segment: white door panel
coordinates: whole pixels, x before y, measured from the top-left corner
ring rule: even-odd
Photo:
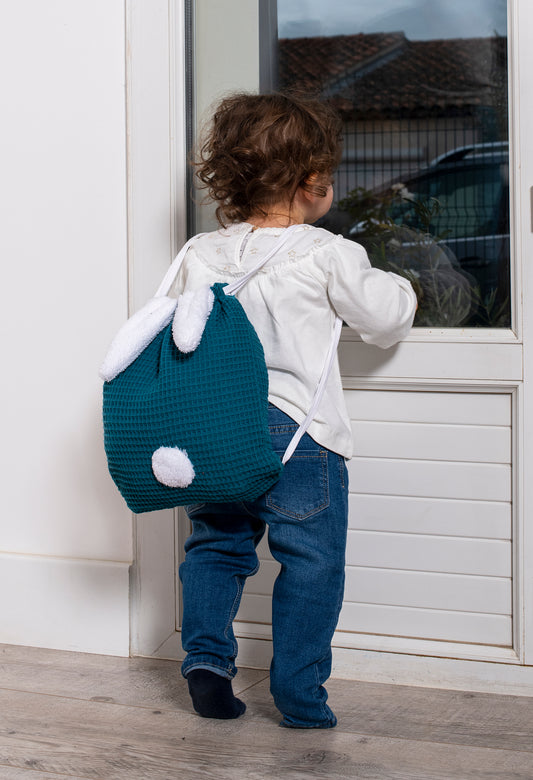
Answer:
[[[348,566],[367,566],[392,569],[506,577],[511,577],[511,548],[509,543],[501,540],[483,540],[448,537],[426,536],[413,534],[358,531],[349,530],[348,537],[346,561]]]
[[[352,426],[354,441],[354,455],[358,457],[379,457],[433,460],[503,463],[511,463],[511,429],[507,426],[481,426],[438,424],[430,425],[423,423],[392,423],[379,421],[353,421]]]
[[[501,501],[511,501],[511,468],[507,465],[488,463],[483,464],[414,460],[393,460],[354,457],[349,464],[350,490],[355,493],[365,493],[389,495]]]
[[[485,576],[413,571],[401,571],[390,569],[348,566],[346,574],[346,590],[348,595],[355,594],[359,602],[366,604],[394,605],[398,606],[495,614],[510,616],[512,612],[512,598],[511,581],[506,577]]]
[[[247,623],[258,624],[263,624],[267,630],[267,635],[271,635],[270,627],[272,620],[272,603],[270,594],[271,588],[265,593],[259,594],[247,593],[242,597],[241,605],[235,620],[242,625]]]
[[[349,527],[355,530],[384,531],[447,536],[458,536],[510,540],[512,531],[512,515],[510,502],[490,502],[486,501],[412,497],[357,494],[351,493],[349,497],[350,510],[349,519]]]
[[[340,632],[349,632],[352,626],[357,625],[359,633],[424,639],[443,640],[450,642],[483,644],[501,646],[510,646],[512,642],[512,622],[509,616],[482,615],[475,613],[417,609],[359,604],[345,602],[338,626]]]
[[[469,342],[456,342],[451,334],[448,342],[432,342],[427,340],[417,341],[416,330],[409,340],[385,351],[356,341],[348,340],[350,334],[346,334],[339,347],[339,358],[342,375],[347,378],[378,378],[382,380],[428,380],[466,382],[487,381],[496,383],[500,381],[510,382],[522,380],[522,345],[514,341],[507,343],[486,343],[477,340],[480,336],[471,336]]]
[[[247,586],[247,593],[258,595],[270,593],[276,577],[280,569],[280,565],[270,557],[267,547],[258,548],[258,553],[261,563],[260,567],[257,573],[248,579]]]
[[[351,390],[346,393],[345,399],[351,419],[356,420],[427,423],[451,425],[472,425],[511,426],[511,396],[507,393],[503,394],[467,392],[409,391],[396,390],[388,391],[384,389],[377,392],[369,392],[365,390]]]

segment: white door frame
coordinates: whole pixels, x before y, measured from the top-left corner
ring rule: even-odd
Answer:
[[[520,486],[517,498],[520,521],[517,525],[517,553],[515,562],[520,588],[517,599],[517,605],[522,634],[518,638],[522,662],[533,667],[533,481],[532,477],[533,455],[533,310],[533,152],[531,141],[533,130],[533,92],[531,85],[533,70],[533,6],[529,3],[515,1],[514,33],[517,41],[511,63],[511,73],[513,77],[513,99],[516,106],[514,133],[516,182],[514,204],[517,252],[521,290],[522,311],[523,363],[523,384],[521,412],[521,424],[519,429],[516,455],[519,459],[519,476]]]
[[[185,12],[182,0],[126,0],[127,63],[128,189],[128,245],[130,313],[139,308],[158,286],[163,275],[186,237],[186,210],[185,59]],[[169,637],[175,637],[177,627],[175,582],[176,552],[182,545],[176,537],[177,524],[174,511],[168,510],[133,517],[133,540],[134,562],[131,571],[131,643],[130,652],[135,655],[153,656]]]
[[[533,6],[525,0],[512,0],[509,31],[513,44],[509,66],[513,115],[511,123],[515,161],[512,209],[517,260],[513,280],[516,302],[525,301],[525,306],[515,305],[514,333],[477,332],[475,354],[481,358],[488,349],[496,359],[489,384],[484,373],[472,381],[472,335],[439,331],[419,333],[402,347],[404,365],[411,351],[417,363],[423,350],[430,379],[424,383],[445,389],[448,381],[438,375],[439,353],[451,339],[464,357],[465,386],[514,391],[513,493],[515,512],[513,531],[514,616],[516,623],[514,649],[490,649],[481,660],[471,660],[476,654],[474,647],[448,645],[449,657],[442,659],[443,643],[418,640],[393,641],[369,642],[367,649],[359,638],[357,648],[335,648],[335,673],[345,677],[517,693],[533,695],[533,480],[526,475],[524,464],[533,464],[533,355],[533,312],[526,302],[533,301],[533,273],[526,258],[533,258],[533,216],[530,210],[530,188],[533,183],[533,93],[529,74],[533,72]],[[128,113],[129,288],[131,310],[135,310],[152,293],[186,235],[185,25],[183,0],[153,0],[149,5],[137,0],[126,0],[128,47],[127,77]],[[131,654],[177,658],[181,657],[176,569],[187,525],[177,512],[168,511],[134,517],[134,563],[131,580]],[[240,664],[266,666],[270,655],[269,639],[251,636],[240,641]],[[351,374],[345,352],[341,346],[341,362]],[[379,370],[373,373],[372,387],[380,383]],[[400,389],[409,389],[406,373]],[[455,391],[460,376],[453,376]],[[347,333],[345,345],[355,337]]]

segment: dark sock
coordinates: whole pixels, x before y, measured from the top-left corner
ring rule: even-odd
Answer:
[[[195,711],[203,717],[222,719],[235,719],[244,713],[246,705],[233,695],[231,680],[206,669],[193,669],[186,677],[191,697]]]

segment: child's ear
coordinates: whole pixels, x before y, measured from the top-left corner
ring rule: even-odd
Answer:
[[[297,192],[299,195],[305,202],[312,203],[316,200],[317,196],[312,189],[308,185],[307,187],[307,181],[305,184],[298,187]]]
[[[314,191],[305,184],[298,187],[294,195],[293,204],[299,212],[301,212],[304,216],[316,209],[318,200],[322,200],[313,192]]]
[[[326,181],[326,177],[324,175],[320,175],[316,173],[311,173],[305,180],[304,184],[302,185],[304,190],[311,193],[317,197],[325,197],[327,194],[329,181]]]

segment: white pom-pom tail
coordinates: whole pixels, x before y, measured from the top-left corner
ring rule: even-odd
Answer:
[[[161,483],[169,487],[176,488],[184,488],[189,486],[195,477],[195,473],[193,465],[189,459],[186,451],[176,447],[160,447],[152,454],[152,470],[157,480]]]

